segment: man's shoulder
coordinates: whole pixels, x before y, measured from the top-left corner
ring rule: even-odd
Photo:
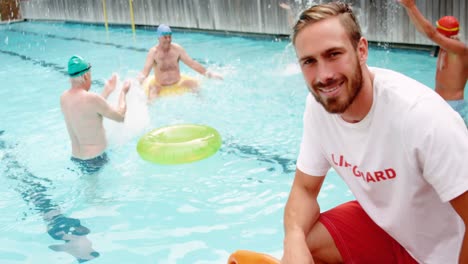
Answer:
[[[70,88],[66,90],[61,94],[61,99],[66,100],[70,100],[73,98],[78,98],[86,95],[86,92],[85,94],[84,90],[74,88]]]
[[[152,47],[148,50],[149,53],[153,53],[157,51],[159,46],[160,45],[156,45]]]
[[[70,95],[70,90],[68,89],[63,92],[62,93],[60,96],[60,102],[62,105],[68,101],[70,100],[68,98],[70,97],[69,93]]]
[[[374,67],[370,67],[371,72],[375,73],[374,82],[374,88],[378,89],[378,91],[385,91],[393,93],[397,93],[401,94],[405,97],[411,97],[412,95],[418,97],[422,94],[431,93],[435,92],[430,88],[424,84],[414,79],[399,72],[388,69],[378,68]]]
[[[184,51],[184,49],[180,44],[176,43],[171,43],[171,48],[175,51],[179,53],[180,52]]]
[[[69,93],[68,95],[65,95],[69,98],[74,98],[75,100],[79,100],[83,102],[83,103],[90,102],[95,102],[98,100],[104,100],[104,99],[101,95],[94,92],[88,91],[80,90],[78,91],[74,91],[73,94]]]
[[[70,89],[66,89],[68,90],[64,90],[61,95],[60,97],[63,98],[67,97],[70,92]]]
[[[183,47],[179,44],[174,42],[171,42],[171,46],[174,47],[178,48],[182,48]]]
[[[86,91],[82,90],[74,90],[70,89],[64,92],[63,92],[60,98],[60,101],[62,105],[72,105],[75,107],[73,108],[87,109],[92,108],[94,106],[99,105],[100,101],[104,100],[102,96],[93,92]]]
[[[84,93],[83,96],[86,100],[87,99],[91,101],[92,100],[96,101],[97,100],[101,101],[105,101],[104,97],[101,97],[103,96],[97,93],[88,91],[89,92]]]
[[[444,107],[446,104],[444,100],[432,89],[420,82],[399,72],[386,69],[373,68],[371,71],[375,73],[374,84],[374,93],[377,99],[377,108],[381,110],[382,112],[398,114],[403,116],[416,109],[421,109],[422,112],[432,112],[436,106]]]

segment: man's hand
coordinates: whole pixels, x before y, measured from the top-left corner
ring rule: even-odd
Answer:
[[[407,8],[410,8],[414,6],[415,5],[415,1],[413,0],[397,0],[400,4]]]
[[[140,72],[137,77],[136,79],[137,79],[140,84],[142,84],[146,78],[146,76],[142,73]]]
[[[112,93],[115,90],[117,81],[118,80],[118,76],[115,72],[107,81],[105,85],[105,89],[108,91],[108,94]]]
[[[103,97],[107,99],[108,96],[115,90],[117,81],[118,80],[118,76],[115,72],[106,82],[103,90],[101,94]]]
[[[208,70],[205,74],[205,76],[211,79],[214,79],[223,80],[223,76],[215,72],[209,71]]]
[[[291,10],[291,9],[290,5],[284,2],[281,2],[279,5],[280,7],[286,10]]]
[[[308,264],[314,264],[313,258],[307,245],[303,234],[299,235],[300,234],[291,234],[287,237],[285,237],[284,249],[283,256],[281,260],[281,264],[295,264],[299,263]]]
[[[123,93],[127,94],[130,88],[131,84],[129,80],[126,80],[123,85],[122,90]]]

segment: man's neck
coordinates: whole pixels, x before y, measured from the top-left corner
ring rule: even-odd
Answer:
[[[86,85],[75,85],[71,87],[71,90],[75,91],[79,91],[84,90],[82,91],[87,91],[90,89],[87,89]]]
[[[170,42],[169,44],[159,44],[159,47],[161,51],[165,52],[169,52],[171,46]]]

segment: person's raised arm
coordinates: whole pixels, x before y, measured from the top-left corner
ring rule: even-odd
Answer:
[[[154,60],[156,49],[155,47],[154,47],[150,49],[147,55],[146,60],[144,66],[142,70],[139,74],[137,78],[140,83],[141,84],[149,74],[151,72]]]
[[[184,49],[180,46],[178,46],[178,47],[180,51],[180,60],[189,67],[201,74],[209,78],[217,79],[222,80],[223,78],[220,74],[207,70],[206,68],[196,61],[191,58]]]
[[[95,100],[96,100],[97,112],[103,116],[118,122],[123,122],[125,118],[125,114],[127,109],[126,104],[126,94],[127,94],[130,87],[130,83],[129,81],[125,81],[122,89],[119,96],[117,109],[115,109],[108,104],[106,100],[102,97],[98,95],[96,95]]]
[[[286,204],[284,215],[284,230],[285,234],[284,243],[284,251],[282,260],[282,264],[302,263],[307,264],[314,263],[313,259],[306,242],[307,235],[313,226],[318,220],[320,213],[320,208],[317,199],[320,190],[324,180],[325,176],[319,177],[308,175],[298,169],[297,168],[294,180],[288,200]]]
[[[465,232],[459,257],[459,263],[468,263],[468,191],[467,191],[462,194],[454,199],[453,198],[450,202],[452,206],[459,215],[463,221],[465,226]]]
[[[418,31],[426,35],[430,39],[437,44],[442,48],[450,52],[460,54],[464,54],[468,52],[466,46],[463,42],[453,39],[444,36],[436,30],[436,29],[422,14],[417,7],[414,0],[397,0],[402,5],[403,5],[410,19],[413,23]]]
[[[292,9],[290,5],[284,2],[282,2],[278,5],[285,10],[286,10],[287,14],[288,25],[292,28],[294,26],[295,22],[294,19],[295,21],[294,15]]]

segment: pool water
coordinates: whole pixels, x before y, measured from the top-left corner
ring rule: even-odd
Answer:
[[[65,216],[79,220],[91,231],[86,236],[100,255],[92,263],[225,263],[230,253],[238,249],[250,249],[281,257],[283,233],[282,224],[283,210],[293,178],[302,131],[302,116],[307,90],[295,63],[294,50],[287,40],[250,38],[177,31],[173,35],[173,42],[180,43],[195,60],[224,76],[224,81],[204,79],[183,64],[182,72],[201,79],[201,93],[161,98],[147,105],[141,89],[134,81],[128,96],[128,110],[125,124],[105,121],[109,144],[108,155],[111,161],[97,176],[82,175],[70,160],[71,147],[59,104],[60,94],[70,86],[66,73],[66,63],[71,55],[79,54],[92,63],[93,91],[100,92],[105,81],[114,71],[120,75],[121,80],[134,78],[143,66],[147,50],[157,42],[155,29],[138,29],[134,35],[129,27],[110,27],[108,32],[101,26],[66,23],[25,22],[0,26],[0,77],[2,81],[0,113],[2,122],[0,128],[0,198],[0,263],[76,263],[76,258],[67,253],[48,249],[50,245],[64,244],[47,234],[46,207],[38,201],[37,196]],[[194,163],[172,166],[157,165],[141,160],[136,151],[136,143],[143,134],[157,127],[182,123],[208,125],[217,129],[223,138],[223,144],[219,152],[210,158]],[[433,88],[436,59],[423,52],[396,50],[372,47],[368,65],[397,69]],[[318,199],[323,210],[354,198],[334,171],[330,171]],[[116,96],[112,94],[109,100],[115,104]]]

